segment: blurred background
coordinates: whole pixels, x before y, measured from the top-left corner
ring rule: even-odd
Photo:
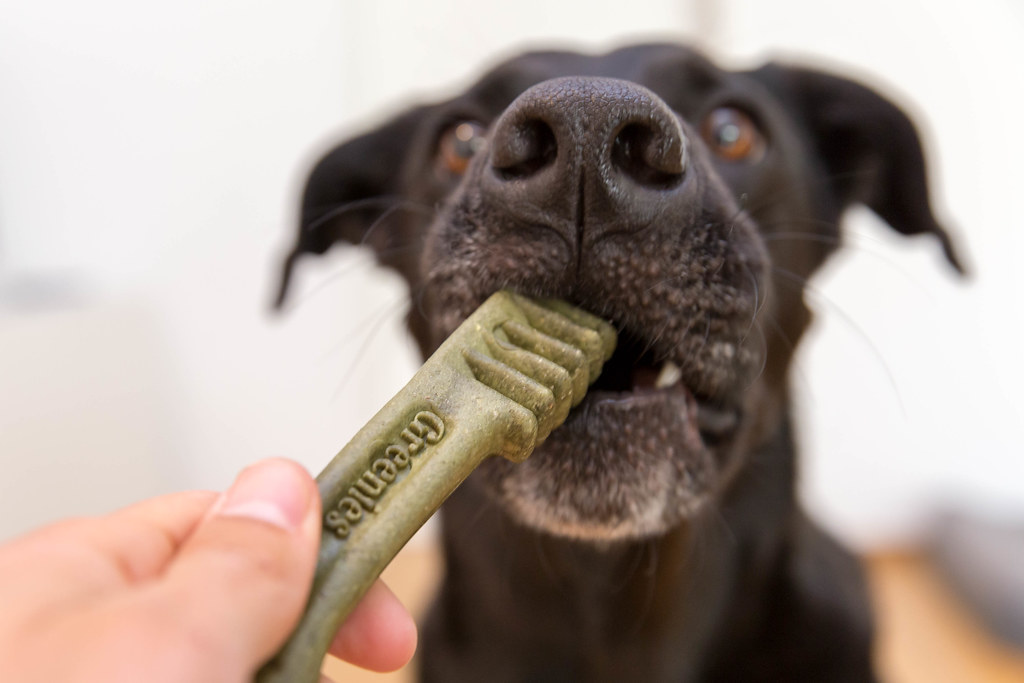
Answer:
[[[969,280],[955,278],[931,241],[899,239],[867,211],[853,211],[847,223],[848,248],[821,273],[807,295],[818,319],[803,345],[794,382],[799,399],[805,504],[821,523],[866,555],[924,546],[955,560],[965,554],[945,540],[981,522],[1004,547],[1024,524],[1024,325],[1022,321],[1024,232],[1014,204],[1024,186],[1019,118],[1024,106],[1024,6],[1017,0],[861,0],[855,3],[808,0],[665,0],[481,3],[470,0],[284,3],[259,0],[183,0],[166,3],[0,0],[0,539],[60,516],[100,513],[149,495],[185,488],[222,488],[244,464],[269,455],[292,456],[315,472],[414,371],[417,359],[402,330],[405,296],[398,278],[376,268],[368,254],[349,248],[301,263],[290,306],[279,316],[269,311],[279,263],[293,236],[303,174],[325,147],[416,100],[445,98],[500,59],[528,46],[559,46],[601,51],[638,39],[681,39],[700,46],[725,65],[747,69],[773,57],[808,63],[864,79],[905,106],[924,131],[936,205],[973,270]],[[969,573],[1022,573],[1017,564],[977,565]]]

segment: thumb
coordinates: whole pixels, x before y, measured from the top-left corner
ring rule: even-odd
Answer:
[[[260,462],[243,471],[185,543],[165,575],[165,609],[171,611],[170,618],[189,634],[190,654],[203,660],[193,664],[213,670],[251,673],[281,645],[298,620],[308,594],[315,565],[320,528],[320,501],[315,482],[301,466],[288,460],[277,459]]]

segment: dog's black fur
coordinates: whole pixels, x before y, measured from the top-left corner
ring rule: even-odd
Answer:
[[[506,62],[453,100],[418,108],[333,150],[316,166],[306,188],[299,239],[285,266],[281,297],[298,256],[324,252],[337,241],[371,245],[381,262],[404,275],[413,297],[408,324],[425,356],[493,291],[502,288],[566,299],[611,321],[620,330],[620,347],[583,403],[524,465],[488,460],[444,506],[443,538],[447,575],[423,633],[422,679],[437,683],[526,681],[872,681],[871,622],[858,564],[803,516],[795,500],[796,463],[786,378],[795,347],[811,317],[802,299],[802,285],[840,243],[839,220],[846,206],[863,202],[900,233],[938,236],[949,262],[960,268],[948,238],[929,208],[924,162],[915,127],[892,103],[859,84],[815,71],[773,64],[742,73],[724,71],[679,45],[643,45],[595,57],[561,52],[531,53]],[[659,389],[652,380],[669,360],[680,378]]]

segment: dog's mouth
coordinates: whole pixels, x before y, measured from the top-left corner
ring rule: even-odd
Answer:
[[[740,409],[729,402],[695,394],[686,383],[686,363],[660,357],[651,344],[635,334],[625,331],[620,333],[619,342],[613,355],[605,364],[600,375],[591,387],[585,400],[590,402],[613,401],[627,404],[663,400],[670,401],[684,399],[693,409],[695,427],[703,444],[709,447],[716,446],[732,437],[740,422]]]
[[[637,335],[623,331],[616,350],[582,401],[525,463],[515,465],[493,458],[482,474],[511,514],[522,523],[555,534],[594,542],[642,538],[662,533],[695,514],[716,488],[721,466],[719,453],[740,428],[741,412],[730,404],[695,395],[686,379],[693,369],[677,361],[660,357],[658,351]]]

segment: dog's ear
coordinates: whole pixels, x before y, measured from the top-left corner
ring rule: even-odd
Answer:
[[[412,143],[427,107],[420,107],[401,115],[378,129],[342,143],[322,156],[310,174],[303,193],[297,240],[284,261],[275,307],[280,308],[284,301],[295,264],[303,254],[322,254],[338,241],[374,246],[379,254],[393,239],[384,229],[376,229],[375,224],[381,221],[403,201],[400,195],[402,163]]]
[[[938,238],[949,263],[962,275],[965,270],[948,234],[934,217],[929,200],[927,173],[921,143],[914,125],[903,111],[873,90],[853,81],[817,71],[774,64],[760,68],[754,75],[773,90],[793,111],[809,130],[829,173],[829,180],[841,209],[855,203],[865,204],[897,231],[906,235],[931,234]]]

